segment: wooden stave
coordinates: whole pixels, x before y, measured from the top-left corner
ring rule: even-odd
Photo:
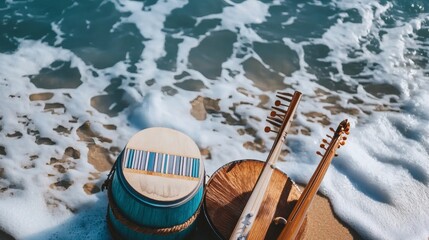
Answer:
[[[228,239],[230,234],[233,230],[240,215],[245,206],[248,199],[266,162],[252,159],[245,159],[231,162],[218,169],[211,177],[206,185],[206,189],[203,199],[203,203],[204,223],[214,232],[210,239]],[[292,210],[301,193],[297,185],[282,171],[275,169],[269,185],[260,211],[256,217],[254,226],[249,234],[248,239],[276,239],[284,226],[283,224],[275,225],[272,221],[274,217],[282,217],[286,219]],[[211,206],[212,202],[210,194],[215,180],[223,171],[232,171],[236,167],[241,165],[242,167],[253,165],[253,170],[251,174],[251,181],[239,181],[247,184],[246,192],[241,193],[238,200],[240,204],[237,205],[224,212],[229,213],[233,212],[233,217],[229,219],[223,219],[216,222],[212,219],[220,218],[217,216],[213,216],[213,209],[219,209],[219,207]],[[299,233],[296,239],[302,239],[307,221],[305,220]],[[275,210],[269,206],[277,201]],[[230,203],[238,201],[227,199],[223,201]],[[223,229],[219,229],[219,222],[223,222]],[[277,180],[281,179],[284,182],[282,187]],[[273,190],[281,188],[281,192],[279,193]],[[279,201],[280,197],[282,199],[286,198],[288,201]],[[266,225],[262,228],[266,230],[261,231],[260,225]],[[225,186],[225,184],[221,184],[218,186]],[[216,198],[221,198],[218,194]]]

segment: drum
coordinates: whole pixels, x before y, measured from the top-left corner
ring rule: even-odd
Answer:
[[[204,188],[204,168],[199,149],[191,138],[178,131],[166,128],[149,128],[135,134],[129,141],[115,163],[115,170],[108,185],[109,205],[107,218],[110,230],[116,239],[183,239],[193,230],[202,200]]]
[[[229,239],[232,232],[251,194],[265,163],[257,160],[239,160],[227,164],[218,169],[211,177],[207,184],[203,202],[204,214],[207,222],[214,232],[216,236],[210,239]],[[266,192],[260,209],[247,239],[277,239],[284,226],[285,222],[301,194],[299,189],[286,174],[279,170],[275,169]],[[297,239],[301,238],[306,224],[305,221]]]

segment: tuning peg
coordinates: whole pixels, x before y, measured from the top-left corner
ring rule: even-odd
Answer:
[[[293,97],[293,94],[285,92],[280,92],[276,93],[281,95]]]
[[[283,119],[284,120],[286,113],[286,111],[280,108],[272,106],[273,111],[270,114],[271,117],[276,117],[276,116],[280,118],[283,123]]]
[[[338,157],[339,155],[338,154],[334,154],[334,157]]]
[[[322,157],[323,157],[323,154],[319,151],[317,151],[316,154]]]
[[[350,122],[347,122],[345,129],[345,132],[348,136],[350,129]]]
[[[332,136],[331,136],[327,134],[326,136],[331,139],[332,139]]]
[[[277,94],[276,97],[285,101],[291,102],[291,99],[286,97],[279,94]]]
[[[273,132],[277,133],[277,132],[273,130],[268,126],[267,125],[264,129],[264,130],[266,133]]]
[[[320,144],[320,148],[322,148],[326,150],[328,149],[326,147],[325,144]]]
[[[336,132],[335,129],[334,130],[331,126],[329,129],[329,130],[335,133]]]
[[[329,143],[326,139],[323,139],[322,142],[326,144],[330,144]]]
[[[267,118],[266,121],[276,127],[280,127],[281,126],[281,122],[280,124],[277,119],[273,118]]]
[[[276,105],[274,106],[283,106],[288,107],[288,105],[284,104],[279,100],[276,100],[274,104]]]
[[[286,114],[286,110],[273,106],[272,105],[272,109],[278,112],[280,112],[284,114]]]
[[[340,144],[342,146],[343,146],[347,143],[345,141],[341,141]]]
[[[349,127],[344,130],[344,131],[346,135],[349,135],[350,133],[350,128]]]
[[[347,139],[347,137],[345,136],[341,138],[343,139],[342,140],[346,141]]]
[[[278,118],[272,117],[267,117],[267,122],[268,120],[268,119],[272,121],[274,121],[280,124],[280,126],[283,122],[283,120]]]

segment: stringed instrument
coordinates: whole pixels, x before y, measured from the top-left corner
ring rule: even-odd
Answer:
[[[334,156],[336,156],[336,150],[345,144],[347,138],[345,135],[349,135],[350,124],[346,118],[339,125],[336,130],[329,128],[335,134],[332,136],[326,135],[329,140],[324,139],[320,145],[321,148],[325,150],[324,154],[318,151],[317,154],[323,157],[318,166],[293,209],[287,220],[286,225],[278,238],[280,240],[289,240],[296,239],[311,204],[319,188],[325,174]]]
[[[207,221],[219,238],[224,239],[258,239],[271,238],[268,233],[274,218],[279,213],[290,213],[292,202],[296,201],[300,194],[298,189],[286,175],[277,169],[275,165],[278,159],[293,117],[302,94],[297,91],[293,94],[280,92],[276,95],[278,99],[272,107],[273,110],[266,120],[274,127],[266,127],[264,132],[276,132],[277,136],[265,163],[255,160],[243,160],[230,163],[222,167],[214,173],[207,184],[204,198],[203,207]],[[289,107],[283,102],[289,102]]]

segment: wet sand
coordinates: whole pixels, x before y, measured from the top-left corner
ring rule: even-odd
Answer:
[[[333,211],[332,206],[328,198],[318,193],[315,198],[312,204],[308,213],[307,220],[307,226],[305,230],[303,239],[307,240],[326,239],[340,239],[344,240],[355,239],[361,239],[357,232],[337,217]]]

